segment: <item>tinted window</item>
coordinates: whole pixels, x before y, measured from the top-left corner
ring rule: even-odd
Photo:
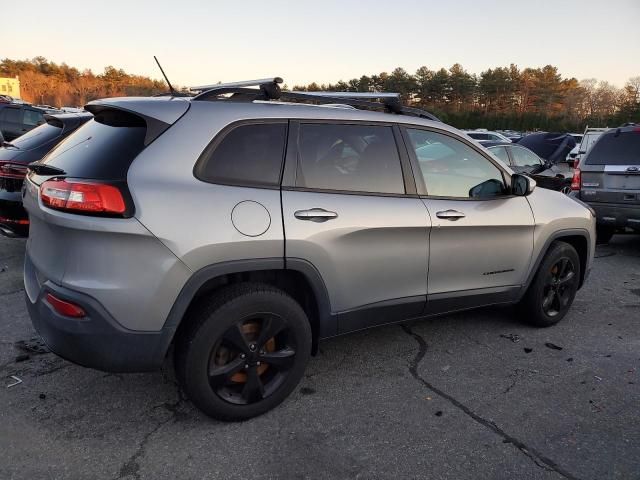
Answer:
[[[22,110],[18,108],[4,108],[4,114],[3,119],[5,122],[22,123]]]
[[[331,124],[302,124],[300,130],[300,158],[296,185],[309,188],[347,191],[400,194],[405,192],[399,156],[391,127],[380,126]]]
[[[472,138],[478,140],[489,140],[489,135],[485,133],[481,133],[467,132],[467,136],[468,135]]]
[[[71,177],[110,180],[124,180],[129,167],[133,160],[144,148],[144,141],[146,130],[144,122],[138,117],[121,112],[102,112],[81,127],[60,143],[44,158],[43,162],[60,168]]]
[[[214,183],[250,185],[279,185],[281,168],[284,153],[287,125],[283,123],[266,123],[239,126],[227,134],[219,144],[213,143],[204,153],[196,168],[196,176],[202,180]]]
[[[523,167],[532,166],[538,166],[542,164],[539,157],[529,150],[525,148],[521,147],[517,147],[513,146],[512,149],[512,153],[513,161],[515,166]]]
[[[23,120],[24,124],[34,126],[40,123],[44,122],[43,114],[37,111],[29,110],[24,110],[24,118]]]
[[[447,135],[423,130],[408,129],[408,135],[413,148],[422,174],[428,195],[435,196],[465,198],[480,198],[493,197],[504,193],[504,183],[501,171],[492,163],[479,153],[464,143]],[[445,156],[441,154],[447,152]]]
[[[28,150],[36,148],[60,136],[62,132],[62,128],[48,124],[45,124],[33,129],[11,142],[15,146],[23,150]]]
[[[488,148],[493,154],[507,165],[511,164],[510,163],[508,156],[508,154],[505,147],[501,146],[497,146],[495,147]]]
[[[592,148],[586,158],[585,163],[593,165],[640,165],[640,132],[629,132],[621,133],[617,136],[613,133],[602,135]]]

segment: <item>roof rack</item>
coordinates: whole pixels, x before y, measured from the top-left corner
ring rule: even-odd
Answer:
[[[284,100],[311,101],[321,104],[336,104],[375,109],[382,109],[386,112],[409,115],[436,121],[441,121],[435,115],[423,110],[401,105],[400,93],[380,92],[333,92],[323,91],[313,92],[291,91],[282,91],[279,85],[283,80],[279,77],[271,77],[264,79],[191,87],[190,91],[201,92],[192,99],[196,101],[215,101],[219,100],[248,102],[256,100]],[[230,93],[231,97],[221,97]],[[248,88],[256,86],[260,88]]]

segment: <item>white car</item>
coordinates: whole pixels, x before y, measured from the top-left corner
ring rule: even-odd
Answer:
[[[480,130],[474,130],[464,132],[470,137],[476,140],[494,141],[501,142],[506,142],[511,143],[511,140],[506,136],[494,131]]]

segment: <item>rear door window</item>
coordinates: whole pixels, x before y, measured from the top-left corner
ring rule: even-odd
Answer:
[[[513,146],[512,151],[513,162],[515,166],[522,167],[534,167],[542,165],[539,157],[532,152],[525,148]]]
[[[23,110],[19,108],[8,107],[4,109],[4,114],[3,121],[10,123],[16,123],[21,124],[23,117]]]
[[[278,186],[280,182],[281,169],[284,155],[287,130],[287,122],[274,122],[262,123],[240,125],[234,128],[220,139],[214,140],[204,151],[196,165],[195,172],[196,177],[205,182],[245,186]]]
[[[399,155],[392,128],[388,126],[331,124],[301,124],[299,141],[300,155],[296,182],[296,186],[313,189],[393,194],[405,194],[405,189]]]
[[[585,159],[585,163],[591,165],[640,165],[640,132],[634,131],[629,132],[624,132],[617,135],[614,133],[609,133],[602,135],[592,148]]]

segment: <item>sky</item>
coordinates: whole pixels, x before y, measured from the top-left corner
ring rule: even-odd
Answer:
[[[621,87],[631,76],[640,76],[640,0],[528,0],[432,0],[357,1],[353,0],[291,1],[274,0],[231,2],[193,0],[185,1],[111,0],[107,2],[84,0],[29,0],[20,14],[21,21],[3,21],[0,30],[0,58],[22,59],[43,56],[52,61],[101,73],[108,64],[127,72],[161,78],[152,56],[157,55],[173,85],[187,86],[277,76],[282,76],[288,86],[319,82],[333,82],[403,68],[412,74],[421,66],[437,69],[459,63],[471,73],[513,63],[522,68],[555,65],[564,77],[597,78]]]

